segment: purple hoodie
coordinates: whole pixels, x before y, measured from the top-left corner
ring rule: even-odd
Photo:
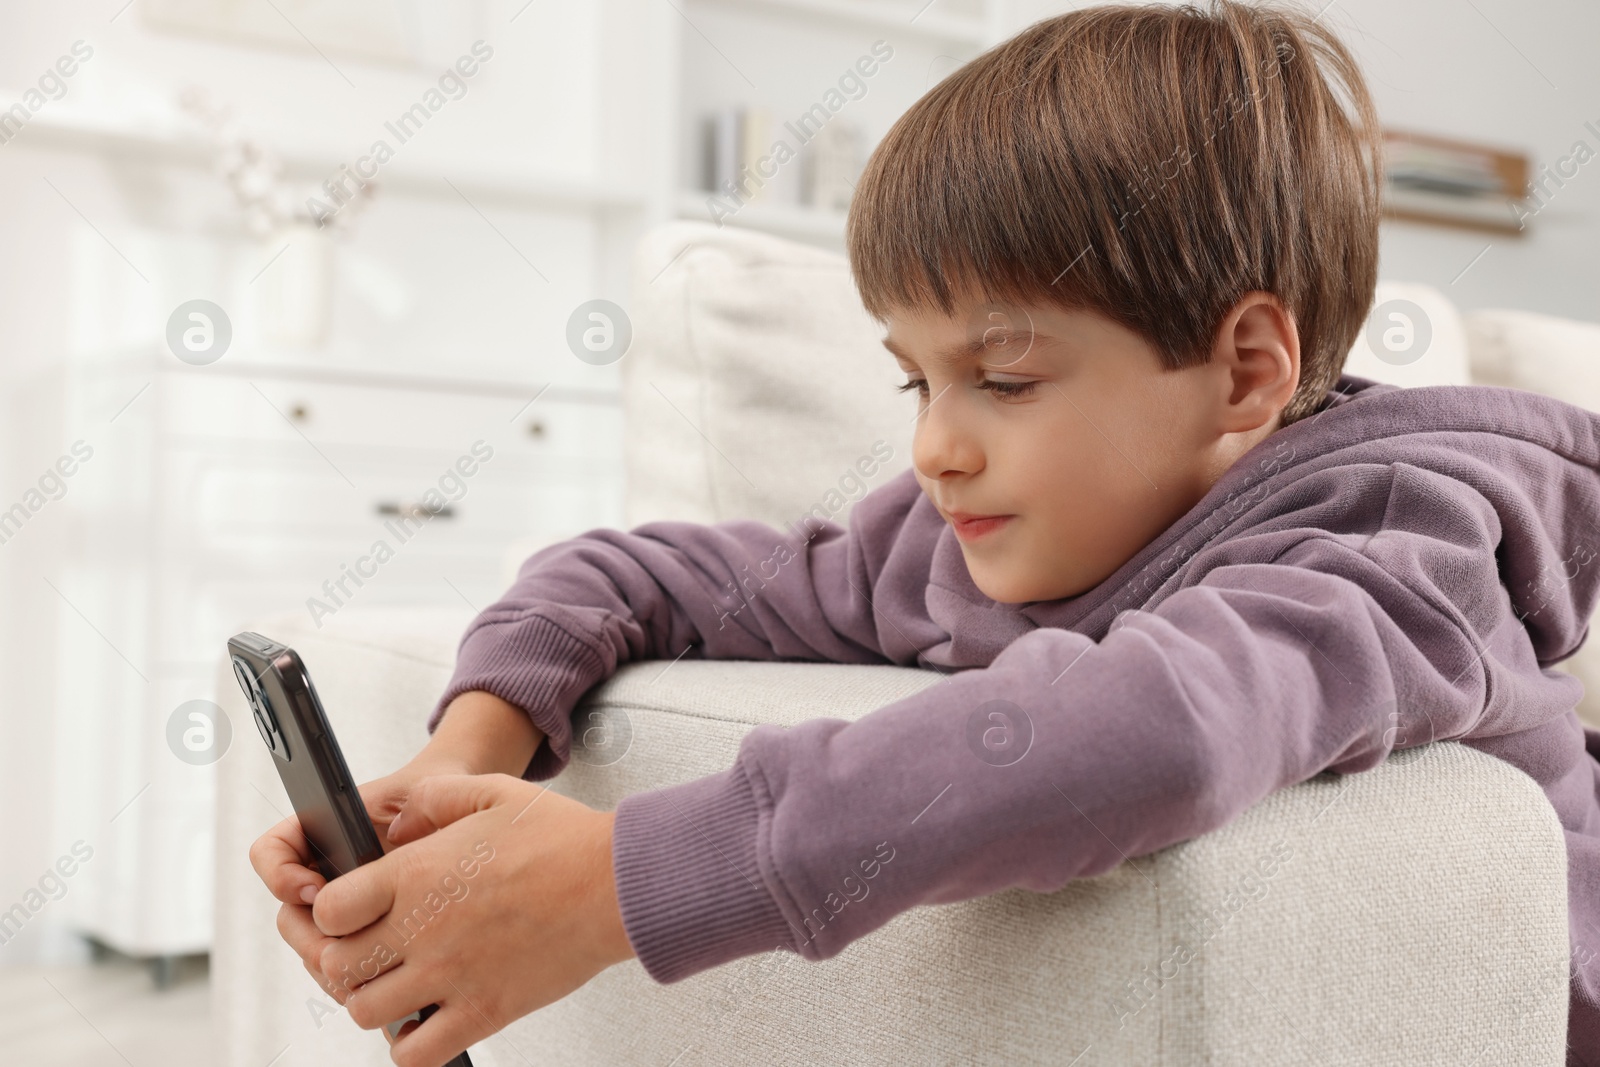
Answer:
[[[1396,748],[1454,739],[1515,765],[1541,785],[1566,832],[1572,953],[1569,1045],[1600,1065],[1600,731],[1584,729],[1574,710],[1584,690],[1574,677],[1548,669],[1582,644],[1600,592],[1600,415],[1528,391],[1476,386],[1399,389],[1346,374],[1318,412],[1269,436],[1238,460],[1193,508],[1092,590],[1065,599],[1003,605],[973,585],[957,540],[907,469],[857,502],[848,528],[828,522],[806,543],[755,520],[645,523],[630,531],[596,528],[531,555],[508,593],[471,623],[429,729],[459,692],[484,689],[526,709],[546,736],[524,777],[549,779],[569,761],[572,709],[587,690],[628,662],[679,657],[887,664],[944,671],[946,680],[850,722],[830,718],[751,729],[727,771],[624,798],[616,810],[613,857],[624,927],[645,971],[662,983],[778,946],[821,961],[913,906],[958,901],[1018,886],[1042,893],[1223,826],[1270,793],[1325,772],[1367,771]],[[873,893],[818,922],[811,908],[837,895],[839,870],[859,862],[872,865]],[[745,600],[731,595],[749,562],[776,556],[781,566]],[[1005,754],[1027,737],[1026,759]]]

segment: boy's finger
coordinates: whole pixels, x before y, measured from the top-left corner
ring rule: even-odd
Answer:
[[[364,928],[388,913],[394,904],[395,884],[399,869],[396,864],[400,857],[395,854],[388,854],[378,859],[351,870],[323,887],[317,894],[311,910],[316,927],[324,934],[333,937],[340,937]]]
[[[431,987],[438,984],[436,979],[430,979],[423,968],[401,965],[360,986],[346,1003],[351,1020],[364,1029],[383,1029],[388,1036],[387,1026],[396,1020],[402,1019],[432,1002],[437,993]]]
[[[302,962],[307,972],[324,992],[342,1006],[351,994],[351,992],[330,981],[313,962],[304,960]]]
[[[419,1025],[409,1023],[392,1045],[391,1054],[396,1063],[443,1064],[469,1047],[480,1035],[491,1031],[474,1009],[461,1001],[459,994],[442,1003],[437,1011]]]
[[[309,850],[297,819],[292,817],[278,823],[253,842],[248,853],[252,867],[275,898],[286,904],[309,904],[309,898],[326,883],[321,874],[309,865]]]
[[[387,831],[403,799],[403,793],[398,793],[388,777],[363,784],[358,791],[369,817],[377,831],[381,847],[387,852],[390,846]]]
[[[476,812],[491,808],[505,797],[507,784],[524,784],[503,775],[443,775],[421,779],[414,787],[389,829],[389,839],[398,845],[420,838]]]
[[[325,946],[333,940],[322,935],[310,918],[310,907],[303,905],[284,904],[280,908],[277,918],[277,929],[284,941],[311,967],[317,966]]]
[[[329,939],[322,951],[320,962],[323,972],[335,981],[346,982],[353,988],[376,979],[381,974],[386,973],[403,963],[403,942],[399,939],[390,923],[375,923],[361,931],[342,937]]]

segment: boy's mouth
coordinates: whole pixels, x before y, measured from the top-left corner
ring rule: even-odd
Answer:
[[[1000,529],[1016,516],[1012,515],[980,515],[952,510],[946,514],[958,539],[967,542],[973,541]]]

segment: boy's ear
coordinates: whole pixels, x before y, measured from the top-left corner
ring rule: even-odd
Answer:
[[[1218,379],[1220,432],[1247,432],[1267,425],[1285,408],[1298,386],[1300,374],[1300,350],[1297,327],[1292,315],[1272,293],[1252,290],[1242,296],[1224,317],[1215,338],[1210,364]]]

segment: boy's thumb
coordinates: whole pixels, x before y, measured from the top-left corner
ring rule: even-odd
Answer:
[[[391,843],[399,845],[420,838],[478,811],[492,807],[500,798],[498,775],[442,775],[420,779],[411,789],[399,812],[390,823],[387,835]]]

